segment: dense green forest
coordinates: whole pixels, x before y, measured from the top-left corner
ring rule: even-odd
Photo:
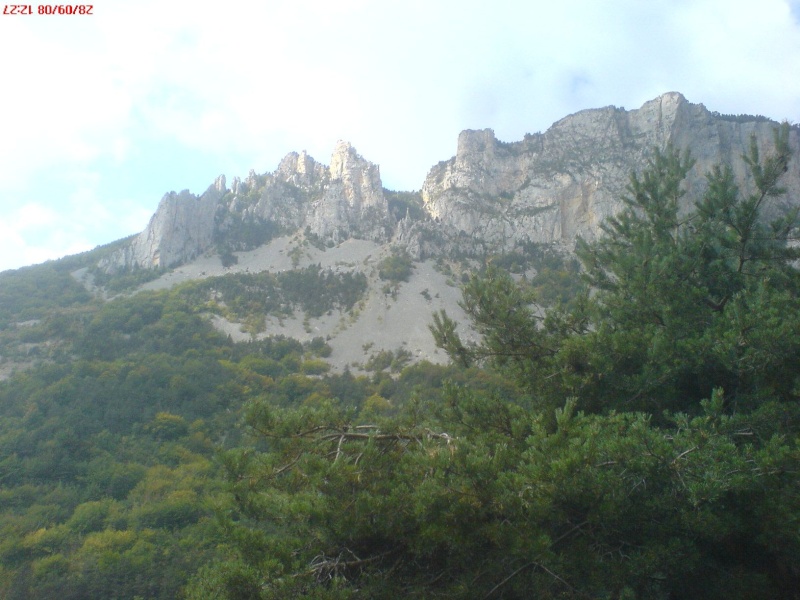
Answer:
[[[381,410],[405,403],[417,389],[427,396],[434,395],[445,377],[461,377],[451,369],[424,364],[409,368],[397,380],[379,373],[370,378],[348,374],[317,376],[319,358],[331,352],[321,337],[305,344],[281,336],[237,345],[216,331],[198,312],[206,307],[195,303],[199,285],[193,282],[170,291],[146,293],[48,314],[35,328],[37,338],[57,340],[44,365],[16,374],[0,385],[0,596],[4,598],[176,598],[201,564],[225,560],[229,542],[217,522],[229,503],[218,451],[240,445],[242,409],[259,400],[276,407],[313,406],[330,402],[357,412]]]
[[[632,176],[624,211],[604,225],[606,237],[577,247],[583,286],[573,285],[577,265],[554,261],[531,281],[518,276],[525,253],[491,259],[464,282],[462,305],[482,341],[467,343],[447,313],[432,315],[431,334],[452,360],[450,367],[419,363],[404,367],[399,355],[386,356],[396,373],[375,366],[372,376],[323,373],[317,365],[331,350],[321,337],[305,344],[281,336],[237,344],[215,330],[204,315],[214,309],[239,318],[258,312],[345,310],[359,300],[365,281],[339,279],[314,267],[282,279],[269,274],[216,278],[103,302],[91,298],[56,266],[40,278],[65,291],[20,309],[26,291],[36,298],[35,285],[17,272],[0,300],[0,349],[26,342],[47,360],[0,383],[0,597],[12,599],[153,598],[220,599],[471,598],[736,599],[800,598],[800,310],[796,211],[768,223],[761,215],[777,197],[790,156],[786,128],[777,131],[774,151],[762,157],[754,144],[747,157],[752,189],[738,189],[728,167],[708,173],[708,190],[689,213],[679,209],[691,157],[671,148],[655,153],[646,171]],[[381,266],[388,282],[410,276],[412,264],[398,253]]]

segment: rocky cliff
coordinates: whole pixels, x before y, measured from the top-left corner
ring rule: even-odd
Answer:
[[[696,199],[706,187],[705,175],[716,163],[732,164],[740,185],[748,186],[745,166],[740,157],[747,151],[753,134],[764,151],[771,147],[776,123],[763,118],[732,117],[709,112],[704,106],[690,103],[679,93],[667,93],[632,111],[611,107],[583,111],[562,119],[543,134],[526,135],[522,141],[510,143],[499,142],[491,130],[463,131],[459,137],[456,156],[432,168],[421,189],[426,210],[438,223],[440,238],[478,240],[485,249],[508,250],[520,242],[561,243],[571,247],[578,235],[590,240],[600,233],[599,225],[604,219],[620,210],[631,172],[643,170],[654,148],[665,148],[669,143],[679,149],[689,149],[697,161],[687,180],[687,204]],[[784,183],[791,193],[787,197],[800,198],[800,171],[796,154]],[[791,133],[791,145],[799,151],[798,131],[795,127]]]
[[[388,206],[384,195],[378,166],[363,159],[348,143],[339,142],[332,156],[327,179],[321,196],[309,205],[306,215],[306,223],[312,233],[337,242],[353,237],[378,241],[386,241],[391,232],[391,223],[388,213]]]
[[[591,239],[598,235],[601,221],[620,210],[631,172],[643,170],[654,148],[688,148],[697,161],[686,183],[688,204],[706,188],[705,174],[718,162],[732,165],[741,186],[749,185],[742,157],[754,135],[762,149],[769,150],[776,123],[762,117],[735,117],[716,114],[674,92],[663,95],[632,111],[614,107],[586,110],[560,120],[545,132],[527,135],[520,142],[498,142],[492,130],[465,131],[459,136],[456,156],[433,167],[422,185],[423,217],[395,219],[389,211],[377,166],[362,158],[348,142],[338,143],[327,167],[303,152],[287,154],[274,172],[258,176],[253,170],[244,181],[236,177],[228,190],[222,176],[199,198],[186,192],[166,194],[146,230],[104,264],[105,268],[170,266],[184,262],[223,243],[236,250],[257,245],[268,233],[303,231],[330,245],[352,238],[383,242],[391,240],[407,248],[415,257],[456,250],[470,254],[511,250],[520,243],[557,243],[571,249],[577,236]],[[789,198],[800,199],[799,129],[793,128],[790,141],[796,152],[785,181]],[[261,227],[261,236],[249,234]]]
[[[204,194],[198,197],[185,190],[178,194],[171,192],[164,196],[145,230],[133,239],[131,243],[101,263],[100,267],[108,271],[139,267],[149,268],[168,267],[183,263],[199,255],[212,245],[215,231],[215,216],[220,199],[225,195],[225,176],[220,176]]]
[[[339,142],[333,152],[329,167],[317,162],[304,152],[287,154],[274,172],[258,175],[252,170],[244,181],[234,177],[230,190],[226,188],[226,178],[221,175],[199,198],[186,191],[165,195],[146,229],[132,240],[130,245],[120,250],[100,265],[106,271],[134,268],[170,267],[186,262],[222,243],[238,251],[254,246],[253,240],[263,240],[274,233],[304,230],[322,240],[338,243],[351,237],[385,243],[391,235],[393,224],[384,195],[378,166],[366,160],[347,142]]]
[[[334,150],[328,167],[317,162],[305,153],[290,153],[281,162],[276,171],[259,177],[253,171],[244,183],[237,182],[230,196],[225,198],[222,209],[227,216],[240,215],[245,219],[255,219],[277,223],[282,229],[291,230],[308,227],[310,232],[321,237],[338,241],[352,237],[382,241],[388,239],[390,223],[378,167],[362,158],[349,143],[340,141]]]

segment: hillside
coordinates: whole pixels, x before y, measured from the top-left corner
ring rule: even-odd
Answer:
[[[718,115],[671,92],[631,111],[611,107],[580,112],[518,142],[499,142],[490,130],[462,132],[456,156],[433,167],[418,193],[384,190],[378,167],[341,142],[326,166],[303,153],[291,153],[271,173],[216,181],[202,195],[167,193],[144,232],[79,255],[0,274],[0,596],[10,600],[108,598],[130,599],[427,598],[796,599],[799,581],[800,436],[800,277],[797,238],[800,197],[799,131],[758,117]]]
[[[430,314],[443,309],[460,318],[457,285],[479,265],[498,259],[530,278],[550,261],[537,285],[552,289],[546,303],[565,294],[574,284],[569,275],[552,277],[553,264],[569,272],[576,239],[596,240],[603,220],[621,211],[630,173],[642,171],[655,148],[675,147],[690,150],[696,161],[685,180],[684,211],[707,189],[706,174],[715,164],[731,165],[737,184],[752,187],[743,157],[753,140],[766,151],[771,146],[774,123],[762,117],[732,116],[716,114],[676,93],[667,93],[632,111],[611,107],[587,110],[561,119],[545,132],[526,136],[521,142],[498,142],[491,130],[462,132],[456,156],[431,168],[419,192],[392,192],[382,187],[379,167],[360,156],[348,142],[338,144],[327,167],[304,153],[289,153],[274,172],[233,179],[230,188],[222,175],[199,197],[187,191],[166,194],[144,232],[89,255],[71,274],[93,295],[108,297],[140,289],[163,289],[181,281],[241,273],[278,272],[317,264],[336,273],[363,273],[368,279],[368,289],[352,309],[312,317],[302,314],[264,316],[264,322],[242,328],[243,323],[228,323],[218,309],[213,323],[235,339],[283,334],[305,341],[321,335],[331,344],[333,369],[356,368],[376,352],[401,350],[415,360],[444,361],[427,332]],[[788,142],[795,151],[783,183],[788,193],[768,210],[781,211],[800,197],[799,134],[793,126]],[[378,275],[380,261],[395,253],[407,254],[416,262],[407,282],[385,282]],[[0,376],[36,361],[26,343],[1,353]]]

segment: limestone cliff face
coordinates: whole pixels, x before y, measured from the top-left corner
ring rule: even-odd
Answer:
[[[371,163],[362,158],[349,143],[339,141],[333,153],[327,179],[321,195],[311,203],[306,214],[306,222],[312,232],[325,238],[330,238],[337,242],[350,237],[355,237],[377,241],[386,241],[389,235],[391,224],[388,212],[388,205],[384,195],[378,166]]]
[[[305,153],[291,153],[284,158],[275,172],[258,178],[252,173],[246,182],[242,194],[235,194],[227,206],[232,215],[240,211],[245,218],[255,218],[276,223],[286,230],[307,228],[312,234],[337,242],[354,237],[376,241],[387,241],[393,224],[389,217],[387,201],[384,197],[379,167],[361,157],[349,143],[340,141],[334,150],[329,167],[318,163]]]
[[[474,253],[507,251],[524,242],[556,243],[572,249],[577,235],[589,240],[599,235],[601,221],[621,210],[630,174],[645,168],[654,148],[690,149],[696,163],[686,182],[688,207],[706,188],[705,174],[716,164],[731,164],[741,187],[750,189],[743,159],[753,135],[764,152],[772,147],[775,123],[764,118],[720,116],[674,92],[663,95],[632,111],[611,107],[582,111],[559,121],[545,132],[526,136],[520,142],[500,143],[490,129],[460,133],[456,156],[433,167],[422,185],[424,215],[391,214],[382,188],[379,167],[360,156],[348,142],[338,142],[327,167],[304,153],[289,153],[274,172],[258,175],[252,170],[245,180],[234,178],[229,191],[222,176],[199,198],[186,192],[165,195],[149,225],[132,243],[104,262],[104,268],[169,266],[185,262],[221,242],[238,251],[259,242],[258,227],[286,233],[303,230],[330,244],[356,238],[402,245],[416,258],[456,250]],[[800,142],[796,126],[789,137],[796,154],[783,183],[795,203],[800,199]]]
[[[225,177],[221,176],[199,198],[185,190],[178,194],[171,192],[164,196],[145,230],[135,237],[129,246],[123,248],[100,265],[104,270],[113,271],[121,269],[140,267],[149,268],[168,267],[185,262],[201,254],[212,244],[214,235],[215,212],[219,201],[225,193]]]
[[[325,239],[337,242],[354,237],[381,242],[389,240],[393,224],[384,195],[378,167],[361,157],[349,143],[339,142],[334,150],[329,167],[319,163],[304,152],[288,154],[273,173],[258,175],[252,170],[244,181],[236,177],[229,191],[223,175],[199,198],[186,191],[165,195],[146,229],[132,240],[130,245],[120,250],[99,266],[111,272],[123,268],[145,268],[168,267],[185,262],[209,250],[228,233],[233,236],[244,229],[270,225],[277,231],[291,232],[304,229]]]
[[[631,171],[642,171],[654,147],[665,148],[670,142],[678,149],[689,148],[697,162],[687,180],[687,202],[692,202],[706,187],[705,175],[714,164],[725,163],[733,166],[740,184],[747,187],[746,169],[740,156],[747,151],[753,133],[763,149],[771,148],[775,123],[764,119],[745,120],[710,113],[704,106],[689,103],[680,93],[668,93],[631,112],[612,107],[583,111],[562,119],[543,134],[527,135],[523,141],[511,143],[498,142],[491,130],[465,131],[459,136],[456,156],[432,168],[423,184],[422,193],[427,212],[440,224],[441,234],[450,238],[480,239],[483,247],[495,250],[510,249],[518,242],[561,243],[571,247],[578,235],[590,240],[599,234],[599,225],[604,219],[620,210]],[[797,199],[800,189],[800,171],[795,157],[785,183]],[[798,150],[798,132],[794,129],[790,143]]]

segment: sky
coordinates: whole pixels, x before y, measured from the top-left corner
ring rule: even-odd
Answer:
[[[81,252],[143,230],[165,192],[187,189],[199,195],[220,175],[246,177],[249,171],[272,172],[286,153],[304,150],[326,165],[338,139],[349,141],[366,160],[379,164],[384,187],[396,190],[419,190],[430,167],[454,155],[460,130],[491,128],[502,141],[516,141],[580,110],[611,105],[633,109],[667,91],[680,91],[688,100],[725,114],[760,114],[777,120],[800,121],[800,0],[457,0],[228,0],[221,2],[170,0],[96,0],[91,15],[40,15],[35,3],[31,15],[0,15],[0,271]]]

